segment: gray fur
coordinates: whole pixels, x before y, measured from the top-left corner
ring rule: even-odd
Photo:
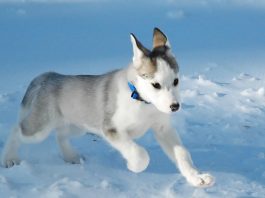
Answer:
[[[163,59],[166,63],[167,62],[171,69],[172,68],[177,74],[179,71],[179,67],[174,56],[170,53],[169,54],[170,48],[166,46],[160,46],[155,48],[154,48],[150,54],[149,56],[155,63],[156,61],[156,59],[159,58]]]
[[[117,71],[112,72],[110,74],[112,77],[107,79],[104,84],[104,104],[103,102],[104,108],[104,117],[103,126],[111,126],[111,119],[114,113],[115,113],[116,105],[115,100],[116,102],[117,96],[117,87],[115,83],[114,84],[115,80],[113,77],[113,76],[116,72]]]
[[[59,118],[63,123],[64,116],[65,116],[60,104],[64,100],[68,100],[67,103],[71,104],[71,101],[77,98],[79,96],[74,92],[77,91],[81,93],[80,100],[84,100],[87,101],[81,103],[86,105],[85,108],[91,111],[91,116],[87,118],[90,121],[87,123],[94,123],[92,127],[98,129],[103,127],[103,125],[110,125],[110,117],[114,114],[116,97],[115,83],[114,76],[119,72],[118,70],[107,74],[101,75],[79,75],[75,76],[69,75],[63,75],[52,72],[42,74],[33,80],[30,84],[22,101],[22,107],[31,107],[30,112],[26,118],[23,118],[20,124],[23,135],[32,135],[43,129],[43,127],[47,125],[47,123],[52,121],[53,117]],[[64,98],[68,87],[70,87],[77,90],[72,90],[72,97]],[[103,93],[98,93],[99,87],[103,87]],[[59,125],[60,121],[55,124]],[[100,117],[103,119],[96,119]]]

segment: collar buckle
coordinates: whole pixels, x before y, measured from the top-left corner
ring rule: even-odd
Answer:
[[[135,99],[136,100],[141,101],[147,104],[150,104],[150,102],[145,101],[139,94],[137,91],[136,87],[132,84],[133,83],[128,82],[128,85],[131,91],[132,91],[131,98]]]

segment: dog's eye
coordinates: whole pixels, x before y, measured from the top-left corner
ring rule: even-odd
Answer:
[[[158,83],[152,83],[153,87],[156,89],[161,89],[161,85]]]
[[[177,86],[179,82],[179,79],[177,77],[175,80],[174,78],[173,86]]]

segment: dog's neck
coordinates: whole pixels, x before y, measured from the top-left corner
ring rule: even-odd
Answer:
[[[148,104],[150,104],[150,102],[148,102],[141,97],[136,88],[131,82],[128,82],[128,85],[132,93],[131,96],[131,98],[145,103]]]
[[[127,80],[128,86],[131,92],[131,97],[132,99],[140,101],[145,103],[146,104],[151,104],[151,103],[147,101],[142,97],[141,96],[139,92],[137,90],[136,85],[135,87],[136,81],[136,77],[137,73],[136,70],[135,70],[133,65],[130,65],[127,70]]]

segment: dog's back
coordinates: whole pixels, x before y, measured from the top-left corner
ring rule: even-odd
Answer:
[[[97,131],[101,128],[104,121],[108,120],[106,116],[112,113],[115,106],[115,100],[116,94],[114,82],[115,82],[115,76],[119,71],[115,71],[104,75],[63,75],[53,72],[45,73],[35,78],[30,84],[21,103],[22,108],[21,111],[20,124],[22,131],[22,135],[31,136],[36,133],[49,123],[55,125],[53,128],[65,123],[78,125],[80,128],[85,123],[90,123],[90,126],[84,126],[90,128],[94,131]]]

